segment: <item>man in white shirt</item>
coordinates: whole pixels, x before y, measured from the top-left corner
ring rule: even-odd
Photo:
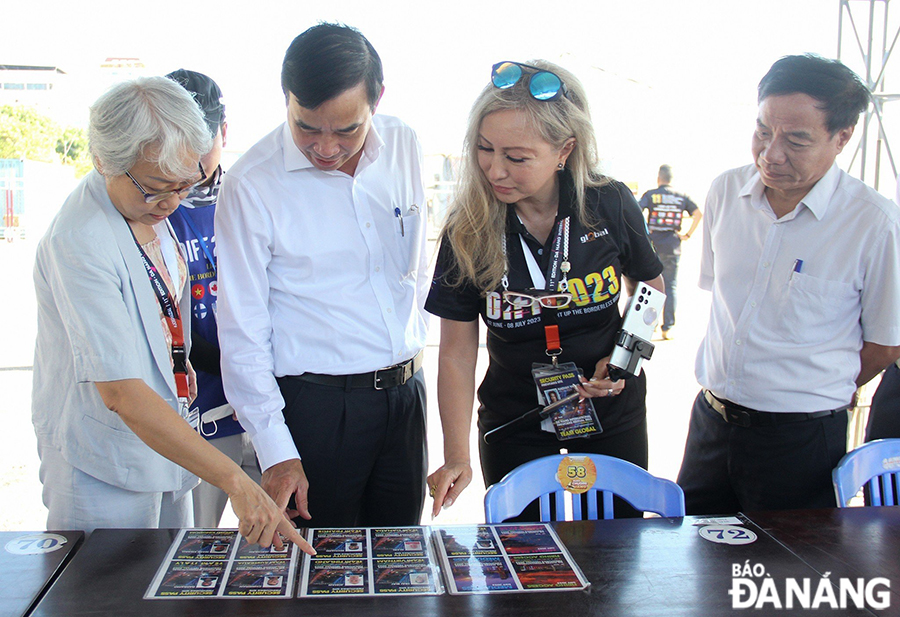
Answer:
[[[424,381],[420,369],[427,323],[423,307],[430,281],[425,246],[424,196],[420,147],[413,131],[398,119],[373,114],[383,91],[381,61],[371,44],[354,28],[322,23],[297,36],[287,51],[281,73],[287,104],[287,122],[255,144],[232,168],[224,181],[216,217],[219,282],[218,319],[225,393],[252,439],[263,470],[262,486],[293,518],[299,515],[317,527],[409,525],[419,523],[424,499],[426,465]]]
[[[700,286],[713,292],[708,330],[697,355],[696,374],[703,389],[694,403],[683,463],[678,480],[685,492],[688,514],[707,514],[754,510],[835,507],[831,471],[846,450],[847,410],[856,389],[900,356],[900,226],[897,206],[836,167],[835,158],[850,140],[859,116],[868,106],[869,92],[856,75],[841,63],[807,55],[785,57],[775,63],[759,85],[759,112],[752,147],[755,164],[723,173],[711,186],[703,219],[705,230]]]

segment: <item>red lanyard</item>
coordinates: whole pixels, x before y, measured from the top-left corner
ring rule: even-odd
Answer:
[[[187,359],[182,320],[176,303],[160,274],[139,243],[129,225],[144,266],[147,273],[172,337],[172,351],[173,371],[176,384],[178,398],[189,398],[189,390],[187,374]]]

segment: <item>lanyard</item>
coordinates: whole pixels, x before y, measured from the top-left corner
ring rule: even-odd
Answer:
[[[189,399],[189,389],[187,375],[187,360],[182,320],[177,306],[173,297],[157,269],[152,263],[135,236],[129,224],[130,230],[137,246],[143,264],[147,273],[172,337],[172,350],[173,370],[178,398]]]
[[[216,262],[208,245],[192,220],[190,216],[182,212],[182,207],[179,207],[173,214],[181,217],[185,222],[193,234],[197,239],[200,246],[214,274],[217,276],[217,269]]]
[[[568,260],[570,225],[570,217],[566,217],[559,222],[552,246],[552,250],[549,271],[549,280],[545,278],[534,256],[520,233],[519,237],[534,289],[543,289],[551,293],[568,292],[567,274],[570,270],[570,264]],[[541,320],[544,327],[546,348],[545,353],[551,357],[553,365],[557,365],[557,358],[562,352],[557,321],[557,313],[551,309],[547,310],[540,309]],[[505,272],[502,281],[504,290],[508,289],[508,279]],[[506,233],[503,237],[503,252],[506,256]]]

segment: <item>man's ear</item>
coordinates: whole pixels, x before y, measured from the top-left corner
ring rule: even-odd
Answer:
[[[382,84],[381,90],[373,106],[372,107],[372,113],[374,114],[377,107],[384,93],[385,88]]]
[[[839,154],[847,144],[851,138],[854,132],[855,126],[851,126],[840,130],[837,133],[837,148]]]
[[[220,128],[222,137],[222,145],[224,148],[226,144],[227,128],[227,122],[223,121]]]

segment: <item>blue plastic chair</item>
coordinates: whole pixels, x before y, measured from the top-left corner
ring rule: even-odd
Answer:
[[[587,491],[587,517],[583,516],[582,500],[575,494],[572,500],[572,520],[613,519],[613,495],[618,496],[638,510],[652,512],[665,517],[685,517],[685,505],[683,490],[672,481],[655,477],[645,470],[627,461],[603,455],[571,453],[543,457],[521,465],[509,473],[499,482],[489,487],[485,497],[485,517],[487,523],[498,523],[520,514],[530,503],[540,498],[540,521],[565,520],[565,491],[556,477],[560,463],[566,457],[588,457],[595,463],[598,477],[593,487]],[[551,519],[550,504],[551,495],[555,502],[556,517]]]
[[[863,486],[868,487],[871,506],[900,505],[900,439],[883,439],[866,443],[844,455],[832,475],[838,507],[846,507],[850,499],[854,497]]]

